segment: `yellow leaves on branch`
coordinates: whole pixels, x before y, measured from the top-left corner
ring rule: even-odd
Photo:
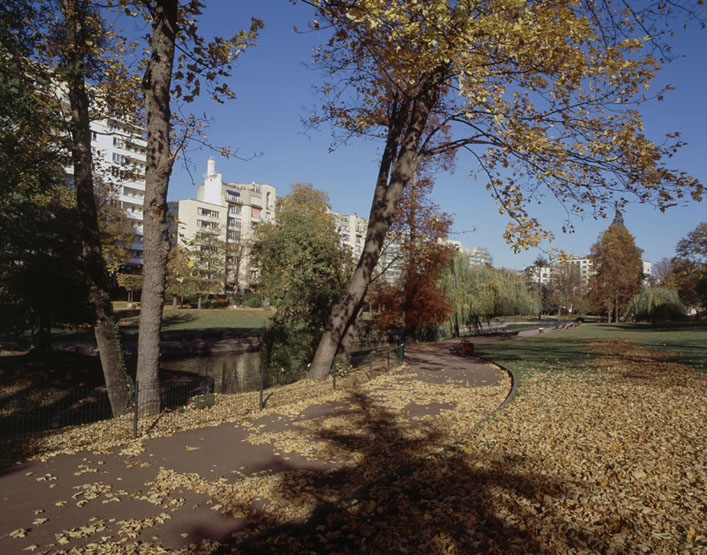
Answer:
[[[660,17],[674,15],[667,3],[650,12],[640,2],[628,3],[609,0],[589,10],[582,2],[525,2],[513,0],[462,1],[451,4],[445,0],[360,0],[354,3],[337,0],[315,1],[317,25],[333,29],[330,41],[314,53],[315,60],[332,73],[332,79],[320,89],[327,99],[321,118],[355,134],[386,134],[395,102],[416,101],[428,91],[440,67],[444,74],[437,101],[423,134],[419,156],[453,156],[463,147],[472,151],[488,181],[510,174],[524,191],[498,191],[497,200],[514,222],[507,231],[507,239],[531,246],[544,234],[537,221],[526,218],[524,207],[539,188],[563,202],[570,212],[601,211],[602,205],[614,203],[614,195],[656,203],[663,209],[689,194],[695,199],[702,197],[702,186],[686,174],[667,169],[662,163],[681,143],[658,147],[645,137],[640,117],[628,107],[646,100],[645,91],[659,66],[648,50],[660,39],[655,36],[634,36],[640,24],[641,35],[664,24]],[[341,102],[341,92],[357,94],[356,102]],[[434,148],[426,149],[426,138],[434,136]]]

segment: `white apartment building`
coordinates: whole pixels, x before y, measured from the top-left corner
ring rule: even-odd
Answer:
[[[128,264],[134,266],[142,266],[144,246],[143,233],[143,208],[145,192],[146,142],[144,129],[113,118],[108,118],[103,120],[91,122],[92,138],[92,147],[94,154],[94,164],[102,177],[110,186],[115,199],[130,220],[135,234],[133,242],[129,247],[130,255]]]
[[[337,212],[331,212],[335,220],[336,229],[340,236],[340,243],[344,246],[349,247],[355,260],[358,260],[361,254],[365,240],[368,223],[368,220],[355,214],[343,215]]]
[[[180,200],[168,203],[171,216],[176,220],[177,228],[174,238],[174,243],[199,249],[199,241],[204,232],[216,232],[222,241],[245,246],[238,279],[240,287],[246,287],[248,283],[258,280],[255,271],[250,268],[247,244],[251,241],[257,224],[263,221],[273,220],[277,190],[273,185],[254,183],[247,184],[232,182],[224,183],[221,173],[216,172],[214,158],[209,158],[203,184],[197,188],[197,199]],[[237,276],[229,276],[229,280],[235,280]]]
[[[129,247],[130,257],[127,261],[128,265],[141,267],[143,262],[144,241],[143,236],[143,207],[145,191],[145,176],[147,143],[145,128],[120,118],[94,113],[90,122],[91,136],[91,145],[94,168],[94,178],[102,181],[114,199],[124,211],[131,222],[135,235],[132,243]],[[56,92],[60,98],[63,109],[68,113],[70,109],[69,101],[65,85],[57,83]],[[72,175],[72,168],[67,168],[68,173]]]
[[[531,266],[524,268],[523,272],[532,277],[533,282],[540,281],[541,284],[546,285],[550,283],[554,271],[557,267],[557,265],[541,267]],[[579,268],[580,274],[585,285],[589,282],[590,277],[594,274],[593,263],[591,259],[587,257],[572,257],[566,260],[566,263],[573,264]],[[651,275],[652,265],[649,261],[642,260],[642,271],[644,275],[644,283],[647,283]]]
[[[463,248],[461,251],[469,257],[470,266],[479,265],[492,265],[493,260],[492,257],[486,248],[475,247],[473,248]]]
[[[523,273],[529,276],[533,282],[537,283],[538,281],[543,285],[547,285],[551,282],[553,273],[559,264],[539,267],[537,266],[528,266],[523,269]],[[584,284],[588,283],[589,279],[594,272],[592,260],[586,257],[571,257],[565,260],[565,263],[577,265]]]

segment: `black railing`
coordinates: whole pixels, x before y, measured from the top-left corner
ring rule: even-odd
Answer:
[[[107,389],[103,387],[93,388],[79,388],[63,393],[54,393],[52,397],[37,399],[29,397],[8,403],[0,415],[0,437],[13,437],[46,433],[72,426],[79,426],[107,420],[113,417]],[[156,415],[164,410],[173,410],[191,405],[197,408],[207,408],[215,403],[212,380],[196,374],[182,380],[168,380],[152,388],[135,381],[130,400],[119,418],[115,419],[113,432],[135,438],[139,435],[142,415]],[[332,388],[349,379],[371,379],[398,367],[404,363],[404,343],[394,348],[379,349],[354,354],[346,359],[338,356],[333,360],[331,372]],[[261,367],[239,377],[238,388],[241,393],[259,391],[258,409],[263,410],[268,390],[295,382],[306,376],[306,368],[295,371]]]

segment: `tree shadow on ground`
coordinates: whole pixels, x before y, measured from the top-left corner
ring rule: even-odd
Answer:
[[[298,499],[317,499],[308,517],[288,522],[273,512],[253,508],[250,498],[218,500],[244,513],[245,518],[217,536],[206,526],[196,526],[188,531],[191,538],[217,540],[223,544],[220,552],[263,553],[319,553],[456,552],[474,552],[496,550],[500,552],[532,552],[555,549],[529,533],[524,523],[544,508],[543,499],[567,494],[572,486],[550,477],[519,471],[516,465],[522,457],[496,457],[481,461],[458,445],[441,449],[443,431],[430,421],[401,423],[394,412],[380,408],[370,396],[355,390],[347,399],[346,421],[333,425],[320,422],[303,440],[318,442],[325,449],[346,455],[357,463],[321,471],[304,471],[293,468],[279,474],[267,497],[296,505]],[[571,530],[563,537],[566,546],[591,544],[600,551],[606,548],[604,540],[572,527],[558,516],[557,529]]]

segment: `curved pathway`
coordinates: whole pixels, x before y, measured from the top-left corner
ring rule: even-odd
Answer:
[[[413,347],[406,352],[406,367],[370,381],[351,385],[322,399],[275,406],[243,421],[181,432],[168,437],[150,439],[106,454],[86,452],[30,462],[0,471],[0,552],[9,553],[78,549],[84,552],[150,552],[158,548],[190,551],[201,545],[207,552],[214,541],[232,545],[295,518],[302,517],[405,464],[452,443],[501,404],[510,390],[510,378],[503,372],[474,358],[464,358],[450,353],[450,343]]]

